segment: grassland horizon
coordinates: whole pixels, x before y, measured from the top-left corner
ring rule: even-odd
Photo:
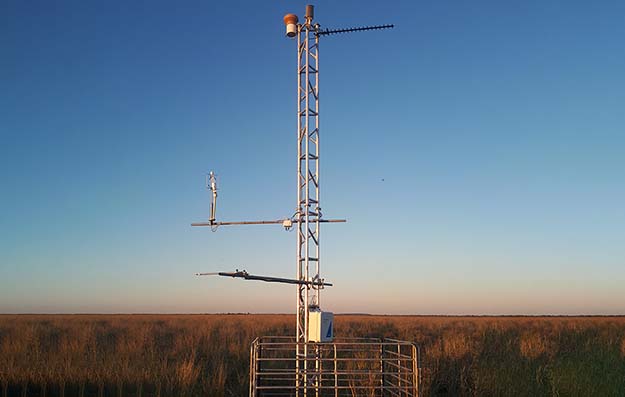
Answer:
[[[292,335],[295,319],[293,314],[97,314],[59,315],[9,314],[0,317],[0,396],[222,396],[247,395],[250,342],[258,335]],[[339,314],[336,318],[335,335],[347,337],[392,337],[415,342],[421,346],[424,396],[582,396],[620,396],[625,388],[625,316],[446,316],[416,315],[394,316]]]
[[[115,312],[100,311],[54,312],[39,312],[35,311],[31,312],[0,312],[0,316],[191,316],[204,315],[208,316],[215,315],[239,315],[262,316],[287,316],[294,314],[291,312],[165,312],[153,312],[147,311],[127,312],[123,311]],[[562,314],[558,313],[548,314],[517,313],[505,314],[484,314],[480,313],[472,314],[468,313],[436,314],[420,314],[416,313],[396,314],[387,314],[372,312],[334,312],[334,315],[343,316],[395,317],[422,317],[426,318],[431,317],[436,318],[440,317],[475,318],[557,318],[618,318],[625,317],[625,313],[621,314],[588,314],[584,313],[574,314]]]

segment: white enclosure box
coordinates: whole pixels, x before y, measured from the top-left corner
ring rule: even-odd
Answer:
[[[331,342],[334,336],[333,329],[333,313],[329,312],[315,311],[309,311],[309,342]]]

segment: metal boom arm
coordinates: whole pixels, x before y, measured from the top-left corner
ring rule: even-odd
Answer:
[[[238,278],[242,278],[248,280],[254,280],[259,281],[292,284],[313,286],[320,287],[329,286],[333,286],[333,284],[322,281],[324,280],[314,281],[303,281],[301,280],[284,278],[268,276],[254,275],[249,274],[247,271],[243,270],[244,271],[228,272],[198,273],[196,273],[196,276],[210,276],[214,275],[228,277]]]
[[[361,31],[376,30],[395,28],[393,24],[389,24],[387,25],[381,25],[362,27],[353,28],[339,29],[330,29],[320,30],[317,34],[317,36],[337,34],[340,33],[344,33]]]
[[[215,226],[238,225],[255,225],[276,224],[280,224],[284,225],[286,221],[289,221],[288,219],[286,220],[279,220],[257,221],[237,221],[215,222],[200,222],[192,223],[191,226]],[[344,219],[320,219],[319,222],[322,223],[343,223],[347,221]],[[300,221],[297,219],[293,220],[290,220],[293,223],[297,223]]]

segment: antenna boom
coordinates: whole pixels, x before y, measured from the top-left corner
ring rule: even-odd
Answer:
[[[256,275],[252,275],[243,270],[244,271],[228,272],[196,273],[197,276],[209,276],[214,275],[228,277],[238,278],[242,278],[248,280],[271,282],[302,285],[313,286],[319,287],[322,286],[333,286],[333,284],[322,281],[308,281],[295,279],[291,279],[267,276]]]
[[[329,35],[343,33],[362,31],[374,30],[389,29],[394,28],[394,24],[389,24],[385,25],[381,25],[361,27],[354,28],[338,29],[329,29],[321,30],[316,33],[317,36]]]

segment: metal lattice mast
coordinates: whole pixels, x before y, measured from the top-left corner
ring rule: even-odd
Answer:
[[[307,282],[297,286],[296,375],[296,391],[298,395],[302,387],[305,396],[310,380],[308,376],[309,356],[308,346],[309,336],[309,320],[310,308],[319,307],[319,297],[321,286],[314,286],[309,282],[320,280],[320,225],[319,221],[321,217],[319,175],[319,47],[318,26],[312,24],[313,14],[313,7],[307,5],[305,23],[297,25],[298,64],[297,69],[298,86],[297,91],[297,134],[298,138],[297,207],[296,213],[298,219],[297,248],[297,279]]]
[[[209,226],[215,232],[219,226],[232,225],[253,225],[282,224],[287,231],[297,224],[296,259],[296,279],[290,279],[249,274],[245,271],[204,273],[197,275],[215,275],[263,281],[293,284],[297,285],[295,389],[297,396],[317,395],[323,387],[320,376],[323,369],[321,365],[321,343],[331,342],[334,337],[332,322],[333,316],[331,312],[320,312],[320,293],[322,288],[333,285],[326,283],[320,274],[320,223],[343,223],[345,219],[323,219],[320,203],[320,155],[319,112],[319,40],[321,36],[352,32],[392,28],[394,25],[382,25],[341,29],[320,29],[319,24],[313,23],[314,6],[307,5],[304,23],[298,23],[298,17],[294,14],[287,14],[284,18],[287,36],[292,38],[297,37],[297,137],[298,141],[297,166],[297,208],[293,217],[280,220],[252,221],[218,222],[215,215],[217,192],[216,178],[212,172],[209,176],[207,186],[212,193],[212,203],[208,222],[195,222],[191,226]],[[311,336],[311,318],[314,325],[312,329],[315,335]],[[254,384],[251,378],[251,391]]]
[[[305,23],[299,24],[296,14],[288,14],[283,18],[287,29],[287,36],[292,37],[297,36],[297,55],[298,59],[297,74],[298,83],[297,94],[298,109],[297,120],[298,151],[297,192],[297,207],[296,214],[298,227],[297,240],[297,278],[300,282],[297,287],[296,374],[296,395],[300,395],[301,390],[305,397],[309,388],[318,392],[320,385],[319,371],[321,367],[318,346],[309,346],[311,310],[319,311],[320,305],[320,291],[324,285],[317,283],[322,280],[320,273],[320,222],[322,218],[320,199],[320,166],[319,93],[319,36],[356,31],[391,28],[391,25],[333,30],[321,30],[319,24],[313,24],[314,8],[311,4],[306,7]]]
[[[312,15],[307,13],[306,22],[298,26],[298,87],[297,94],[298,106],[297,127],[298,135],[297,216],[298,220],[297,247],[297,279],[310,283],[299,285],[297,293],[297,342],[308,342],[308,320],[310,308],[320,306],[320,289],[309,282],[320,280],[319,256],[320,252],[320,225],[319,221],[321,217],[319,175],[319,48],[318,25],[312,25]]]

